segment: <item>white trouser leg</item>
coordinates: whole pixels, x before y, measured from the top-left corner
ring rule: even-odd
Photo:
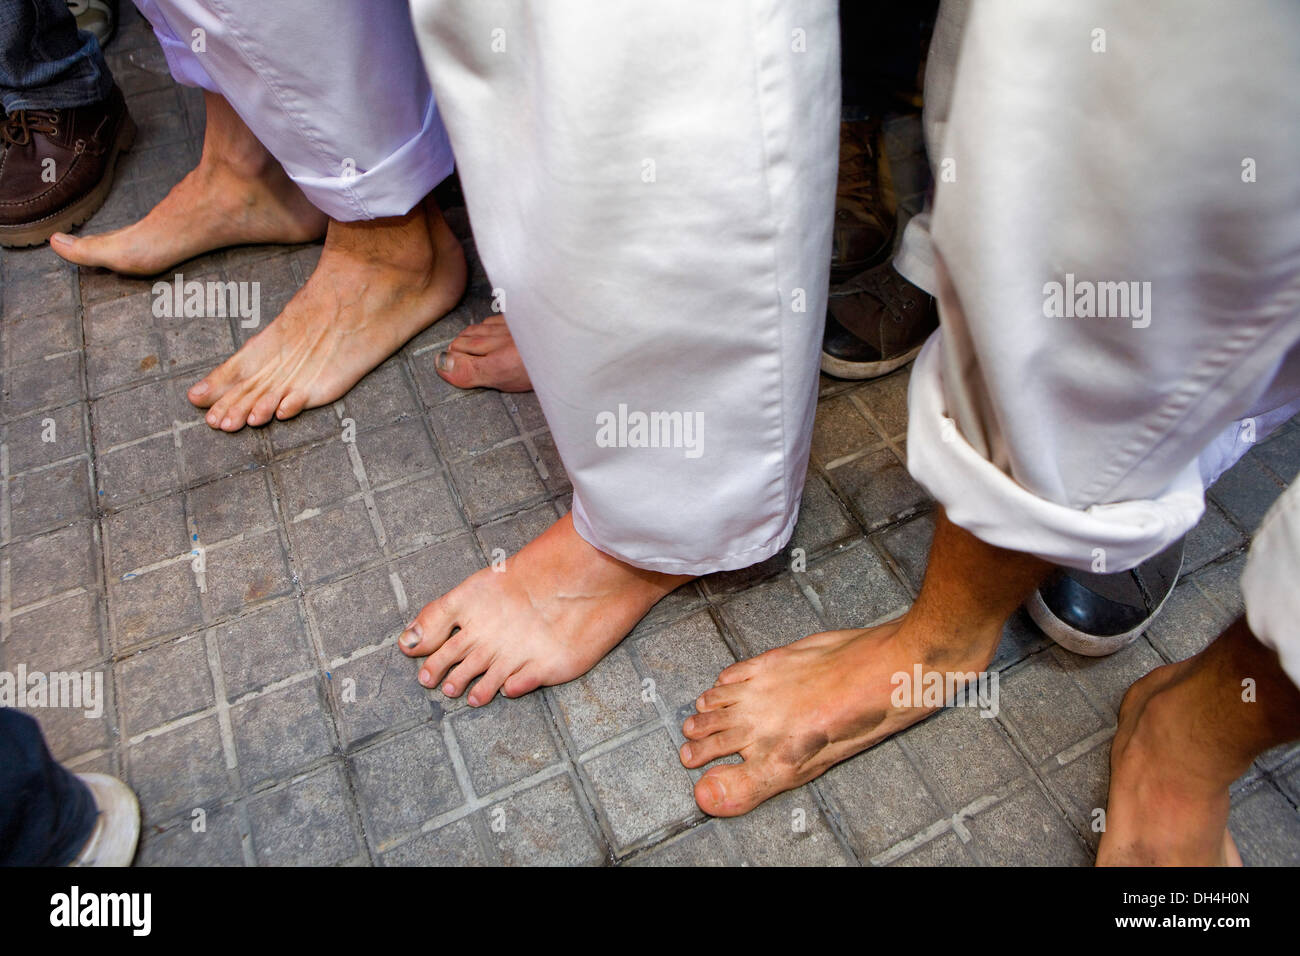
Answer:
[[[1248,625],[1255,635],[1279,654],[1281,665],[1293,682],[1300,686],[1300,589],[1297,585],[1300,580],[1300,474],[1266,515],[1252,542],[1246,568],[1241,581]]]
[[[220,93],[314,204],[334,219],[349,221],[404,215],[453,169],[451,150],[421,64],[405,0],[367,0],[363,3],[304,0],[137,0],[137,5],[155,29],[176,81]]]
[[[1235,5],[1110,0],[1086,5],[973,4],[962,34],[946,127],[930,159],[940,170],[948,159],[956,177],[937,177],[931,228],[942,328],[917,358],[910,395],[909,467],[958,524],[991,543],[1076,568],[1122,570],[1159,551],[1189,529],[1202,514],[1204,484],[1239,455],[1234,422],[1255,415],[1259,438],[1274,420],[1294,412],[1300,392],[1295,349],[1300,337],[1300,145],[1294,91],[1300,88],[1300,8],[1287,0],[1255,0]],[[1113,282],[1139,283],[1125,316],[1087,318],[1085,288],[1119,296]],[[1051,283],[1075,284],[1074,315],[1054,309]]]
[[[477,243],[573,484],[575,528],[596,547],[636,566],[692,574],[746,566],[774,554],[787,541],[796,517],[809,448],[825,305],[836,168],[839,95],[837,10],[832,0],[722,0],[487,2],[481,0],[412,0],[416,30],[456,153]],[[637,447],[642,436],[619,428],[622,419],[651,412],[674,413],[704,429],[690,448],[661,432],[669,447]]]

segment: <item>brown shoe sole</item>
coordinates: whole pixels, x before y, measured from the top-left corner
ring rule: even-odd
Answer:
[[[50,216],[34,223],[0,226],[0,248],[21,248],[39,245],[46,242],[54,233],[67,231],[86,222],[105,202],[113,184],[117,162],[121,153],[129,151],[134,144],[137,128],[128,112],[121,126],[106,165],[104,175],[95,187],[75,202]]]

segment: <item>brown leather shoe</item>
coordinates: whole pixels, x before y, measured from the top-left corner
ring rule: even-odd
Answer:
[[[0,135],[0,247],[32,246],[46,241],[54,232],[65,231],[83,223],[104,203],[112,184],[114,171],[120,153],[132,147],[137,129],[129,114],[121,91],[115,86],[104,102],[74,109],[44,110],[21,110],[5,116]]]
[[[911,361],[929,336],[938,326],[938,310],[933,298],[905,279],[894,269],[891,260],[867,270],[830,292],[821,363],[822,371],[836,378],[862,380],[883,376]]]
[[[892,250],[896,221],[896,205],[890,171],[883,147],[882,125],[879,118],[843,122],[840,126],[839,166],[831,266],[832,282],[840,282],[884,260]]]

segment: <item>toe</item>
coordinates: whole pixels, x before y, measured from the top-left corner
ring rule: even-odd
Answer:
[[[738,683],[749,679],[752,675],[755,668],[754,659],[751,658],[731,665],[720,672],[715,686],[719,686]]]
[[[442,684],[442,691],[446,696],[454,698],[459,696],[468,686],[473,679],[483,674],[490,666],[492,659],[492,653],[480,644],[473,647],[460,663],[453,667]]]
[[[50,237],[50,245],[54,252],[67,261],[83,266],[104,267],[111,256],[113,245],[112,233],[82,237],[77,237],[64,233],[56,233]]]
[[[419,682],[427,688],[437,687],[450,668],[465,658],[473,650],[474,642],[465,630],[461,630],[449,638],[433,653],[425,661],[421,668],[418,678]]]
[[[479,707],[491,702],[510,675],[511,665],[507,663],[499,656],[488,669],[485,675],[472,687],[466,701],[470,706]]]
[[[237,362],[238,354],[220,365],[187,391],[187,397],[191,403],[200,408],[210,408],[232,389],[242,378],[242,363]]]
[[[282,399],[275,413],[275,417],[280,420],[284,420],[294,417],[302,412],[308,402],[308,396],[306,392],[291,389],[287,395]]]
[[[459,622],[451,598],[452,591],[438,599],[425,605],[415,618],[399,636],[398,643],[403,653],[413,657],[426,657],[443,645]]]
[[[680,747],[679,756],[682,764],[689,768],[698,768],[716,759],[740,752],[746,745],[745,735],[738,729],[728,729],[696,741],[688,741]]]
[[[697,712],[703,713],[731,706],[737,702],[741,696],[738,688],[734,685],[722,685],[708,689],[698,697],[695,703]]]
[[[684,736],[692,740],[700,740],[712,734],[717,733],[732,726],[735,722],[725,710],[716,710],[697,714],[687,718],[683,724],[682,731]]]
[[[260,426],[268,423],[283,403],[283,397],[278,390],[269,390],[258,397],[247,417],[247,423],[251,426]]]
[[[479,357],[462,351],[450,350],[439,353],[435,361],[435,371],[447,382],[459,388],[466,389],[477,387],[477,382],[481,375],[476,367]]]
[[[696,802],[704,812],[713,816],[737,816],[747,812],[770,796],[755,778],[749,763],[723,765],[709,769],[697,782],[694,789]]]
[[[503,685],[502,690],[503,695],[509,698],[516,698],[528,693],[542,685],[543,681],[539,672],[532,663],[527,663],[508,678]]]

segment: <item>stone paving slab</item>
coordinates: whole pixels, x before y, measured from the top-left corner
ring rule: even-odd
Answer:
[[[232,436],[210,431],[184,392],[252,332],[232,319],[159,320],[151,312],[151,283],[68,267],[46,248],[6,252],[0,262],[0,669],[82,670],[104,675],[103,715],[93,720],[69,709],[34,710],[56,755],[75,769],[117,773],[138,791],[145,819],[140,864],[517,865],[863,865],[1088,864],[1094,855],[1117,705],[1129,683],[1159,664],[1193,655],[1241,611],[1237,577],[1258,519],[1300,468],[1300,425],[1291,422],[1252,451],[1211,490],[1204,519],[1189,538],[1187,572],[1163,613],[1134,645],[1109,659],[1081,659],[1056,648],[1020,613],[1009,622],[994,664],[1001,679],[1001,713],[990,719],[970,709],[944,711],[740,820],[709,820],[692,802],[695,772],[679,765],[680,723],[723,666],[812,632],[891,618],[916,596],[924,571],[934,505],[905,471],[907,369],[867,384],[823,379],[804,504],[791,546],[768,563],[695,581],[659,604],[620,647],[581,680],[475,710],[420,687],[394,639],[414,611],[499,555],[512,553],[568,509],[571,490],[534,396],[454,390],[432,372],[438,349],[491,310],[489,286],[470,241],[471,287],[460,307],[412,341],[336,405]],[[107,204],[86,228],[94,232],[135,221],[194,164],[202,137],[202,97],[173,86],[155,44],[130,6],[108,56],[142,131]],[[1266,753],[1233,789],[1232,827],[1248,864],[1300,863],[1300,747]],[[267,321],[311,274],[318,246],[223,250],[182,266],[186,277],[259,282]],[[917,163],[922,140],[905,122],[889,127],[891,159]],[[465,211],[452,208],[448,221],[469,242]],[[920,192],[899,198],[905,211],[920,208]]]

